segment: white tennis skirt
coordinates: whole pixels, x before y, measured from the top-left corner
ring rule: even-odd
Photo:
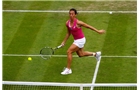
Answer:
[[[86,43],[86,41],[85,37],[80,39],[74,40],[73,44],[74,44],[80,48],[83,48],[85,43]]]

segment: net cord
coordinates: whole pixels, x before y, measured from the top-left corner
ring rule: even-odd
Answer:
[[[61,83],[47,82],[28,82],[14,81],[2,81],[2,84],[7,85],[26,85],[41,86],[67,86],[78,87],[82,87],[80,86],[85,87],[92,87],[90,86],[99,87],[137,87],[137,84],[135,83],[116,83],[118,84],[114,83],[94,83],[96,84],[86,83],[87,84],[83,83]]]

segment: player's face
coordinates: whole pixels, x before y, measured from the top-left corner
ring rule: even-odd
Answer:
[[[76,15],[74,11],[70,11],[69,14],[70,19],[73,20],[75,20],[73,19],[77,16]]]

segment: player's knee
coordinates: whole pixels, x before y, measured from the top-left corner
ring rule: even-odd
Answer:
[[[78,54],[79,57],[83,57],[85,55],[81,54]]]
[[[67,50],[67,54],[71,54],[73,52],[71,50]]]

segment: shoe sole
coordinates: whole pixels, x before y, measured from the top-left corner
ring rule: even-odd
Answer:
[[[73,73],[69,73],[67,74],[60,74],[63,75],[68,75]]]

